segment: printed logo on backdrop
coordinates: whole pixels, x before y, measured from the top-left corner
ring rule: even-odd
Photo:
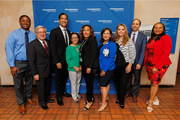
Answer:
[[[64,11],[73,12],[78,12],[78,9],[75,9],[67,8],[65,9],[64,10]]]
[[[124,10],[124,8],[110,8],[110,10],[117,12],[123,12]]]
[[[68,23],[67,28],[72,32],[77,32],[79,33],[82,26],[86,24],[88,24],[92,26],[98,42],[99,42],[101,31],[103,28],[108,27],[115,33],[116,27],[118,24],[123,23],[127,26],[128,30],[129,31],[130,31],[131,21],[133,20],[134,16],[134,0],[97,0],[99,1],[93,0],[92,1],[86,0],[67,0],[49,1],[45,1],[33,0],[33,7],[34,19],[35,27],[39,25],[42,25],[46,27],[47,31],[47,39],[49,39],[49,34],[51,30],[59,26],[58,18],[59,14],[63,12],[68,14]],[[100,93],[98,82],[97,78],[94,83],[95,93]],[[85,93],[85,83],[84,79],[82,79],[81,84],[81,88],[80,92]],[[113,83],[111,81],[110,85],[111,84],[110,94],[115,93],[115,87]],[[68,83],[67,85],[68,87],[67,92],[70,92],[70,82],[68,79]]]
[[[101,12],[101,8],[87,8],[87,11],[96,12]]]

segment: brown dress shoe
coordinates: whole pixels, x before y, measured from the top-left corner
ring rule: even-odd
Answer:
[[[19,111],[23,116],[26,112],[26,110],[24,105],[20,105],[19,107]]]
[[[135,96],[133,96],[132,99],[134,103],[137,103],[137,97]]]
[[[36,105],[36,103],[30,99],[28,99],[27,102],[28,103],[31,105]]]

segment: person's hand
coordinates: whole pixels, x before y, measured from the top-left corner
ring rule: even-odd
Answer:
[[[100,75],[101,76],[105,76],[106,72],[105,73],[102,69]]]
[[[60,62],[56,64],[57,68],[60,69],[62,68],[62,64]]]
[[[136,70],[139,70],[141,67],[141,65],[139,64],[136,65]]]
[[[79,68],[81,72],[82,68],[82,67],[80,66]]]
[[[131,71],[132,63],[129,63],[125,70],[126,70],[126,73],[130,73]]]
[[[11,67],[10,70],[11,68],[11,73],[13,77],[17,77],[17,72],[19,72],[19,69],[16,67]]]
[[[91,72],[91,68],[87,68],[86,71],[87,74],[90,74]]]
[[[77,73],[78,72],[80,71],[80,68],[79,68],[75,66],[73,67]]]
[[[152,72],[153,74],[157,72],[158,70],[158,69],[154,67],[152,70]]]
[[[34,79],[37,81],[39,81],[39,74],[35,75],[34,74]]]

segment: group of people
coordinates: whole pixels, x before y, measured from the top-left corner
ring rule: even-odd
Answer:
[[[84,25],[81,27],[80,34],[73,32],[71,33],[66,27],[68,23],[68,15],[65,13],[60,13],[58,20],[59,22],[59,26],[50,32],[50,40],[46,40],[46,28],[40,25],[36,27],[35,34],[29,30],[31,23],[30,18],[26,15],[22,15],[19,19],[19,21],[21,28],[11,32],[6,41],[5,48],[7,57],[7,61],[10,67],[13,78],[17,101],[19,106],[19,111],[22,115],[26,113],[25,102],[34,105],[36,104],[31,98],[33,78],[35,79],[38,90],[38,101],[41,108],[47,110],[48,108],[47,103],[52,103],[56,101],[50,98],[50,90],[52,75],[52,65],[55,73],[55,85],[57,105],[64,106],[62,96],[71,97],[77,103],[79,103],[79,98],[83,97],[79,94],[80,82],[83,73],[86,84],[86,97],[87,101],[84,102],[85,105],[83,110],[89,110],[93,104],[95,100],[93,96],[93,82],[96,73],[99,73],[99,84],[102,98],[102,102],[98,110],[99,111],[103,111],[106,107],[109,99],[108,95],[110,87],[110,81],[112,77],[115,77],[116,88],[117,92],[117,98],[116,102],[123,110],[124,106],[125,97],[132,97],[133,102],[137,102],[139,93],[141,72],[143,64],[144,64],[147,70],[149,80],[151,81],[150,99],[146,103],[148,112],[153,112],[153,105],[159,105],[159,100],[157,96],[158,86],[163,76],[171,63],[169,56],[171,51],[172,43],[171,38],[165,34],[165,28],[163,24],[159,22],[154,25],[152,29],[151,38],[147,41],[147,36],[140,32],[139,29],[141,25],[141,21],[138,19],[134,19],[131,24],[132,32],[128,34],[128,31],[126,25],[121,23],[116,27],[116,31],[114,37],[111,29],[107,27],[101,31],[100,43],[97,43],[92,26],[88,25]],[[71,82],[71,94],[66,92],[66,83],[68,76]],[[121,66],[116,64],[118,57],[119,55],[122,62]],[[133,90],[131,92],[132,74],[134,74]],[[25,79],[25,92],[23,85]]]

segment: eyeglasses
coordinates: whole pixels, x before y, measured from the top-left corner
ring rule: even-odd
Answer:
[[[41,31],[43,32],[36,32],[41,34],[42,33],[46,33],[46,31]]]
[[[70,39],[78,39],[78,37],[73,37]]]

